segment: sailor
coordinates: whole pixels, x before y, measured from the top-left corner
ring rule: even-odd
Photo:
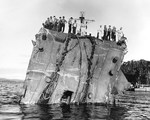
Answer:
[[[65,16],[63,16],[62,21],[62,32],[64,32],[65,28],[65,23],[67,23],[66,19],[65,21]]]
[[[111,35],[112,41],[116,41],[116,28],[117,27],[113,26],[112,33]]]
[[[110,24],[108,29],[107,36],[107,40],[109,40],[110,42],[111,38],[111,33],[112,31],[111,26]]]
[[[49,21],[50,25],[49,26],[50,31],[53,27],[53,20],[52,16],[50,16]]]
[[[103,29],[101,24],[100,27],[97,32],[97,37],[99,40],[99,37],[102,41],[103,33]]]
[[[121,28],[117,31],[118,41],[121,40],[121,39],[124,35],[122,29],[122,27],[119,27]]]
[[[99,32],[97,32],[97,39],[99,39]]]
[[[58,32],[61,32],[62,28],[62,20],[60,16],[58,22],[57,26]]]
[[[78,21],[74,20],[73,27],[73,34],[76,34],[77,22]]]
[[[71,16],[68,22],[68,24],[69,30],[68,28],[68,33],[71,33],[72,31],[73,18]]]
[[[88,22],[86,21],[87,22],[83,21],[80,26],[81,37],[82,36],[88,35],[87,34],[87,26]]]
[[[45,23],[42,23],[42,25],[45,29]]]
[[[48,17],[44,24],[44,27],[47,29],[49,29],[50,22]]]
[[[53,30],[56,31],[57,29],[57,21],[58,21],[56,17],[54,15],[53,17],[53,26],[54,24]]]
[[[103,32],[104,30],[103,36],[103,40],[107,40],[107,27],[108,26],[104,25],[104,29]]]
[[[120,27],[120,28],[117,32],[118,39],[117,44],[118,45],[123,46],[125,49],[127,45],[126,46],[127,39],[124,35],[123,30],[122,32],[122,27]]]

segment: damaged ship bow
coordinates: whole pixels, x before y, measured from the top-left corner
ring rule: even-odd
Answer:
[[[124,76],[120,70],[120,68],[125,52],[125,48],[116,44],[116,42],[106,41],[100,41],[100,40],[90,36],[79,36],[71,34],[61,33],[54,31],[48,30],[42,27],[37,35],[36,33],[36,42],[33,41],[33,49],[26,75],[26,78],[24,84],[24,95],[22,96],[21,103],[26,104],[42,104],[67,103],[105,103],[111,101],[112,96],[116,94],[114,91],[122,90],[127,83],[125,77],[121,77],[119,76]],[[121,80],[118,78],[124,78],[124,81],[126,81],[126,84],[120,86],[123,88],[119,88],[118,82]]]

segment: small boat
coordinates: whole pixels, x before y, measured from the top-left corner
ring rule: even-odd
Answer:
[[[146,85],[141,85],[140,87],[133,89],[136,91],[141,91],[144,92],[142,91],[146,92],[150,92],[150,86]]]

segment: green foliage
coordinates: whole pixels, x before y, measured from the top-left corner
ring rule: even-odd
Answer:
[[[124,62],[121,67],[121,69],[125,75],[129,82],[130,82],[135,85],[136,83],[143,84],[150,84],[150,61],[147,61],[142,59],[142,60],[137,61],[133,61],[132,59],[132,61]]]

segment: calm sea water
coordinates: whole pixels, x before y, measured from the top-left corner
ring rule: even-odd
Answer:
[[[150,92],[127,92],[122,95],[117,96],[117,104],[116,106],[106,105],[95,104],[85,105],[84,104],[80,105],[67,105],[61,106],[57,104],[58,105],[19,105],[18,102],[18,96],[22,86],[22,83],[11,82],[0,82],[0,120],[150,120]]]

